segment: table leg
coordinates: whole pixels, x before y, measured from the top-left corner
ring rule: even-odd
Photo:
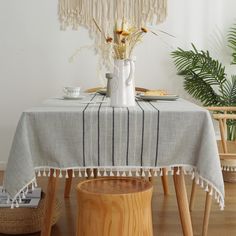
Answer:
[[[41,236],[50,236],[51,232],[51,224],[55,202],[56,190],[58,180],[59,170],[55,170],[51,169],[50,172],[50,176],[48,182],[46,196],[44,208],[44,215],[43,219],[42,224]],[[53,176],[54,171],[56,171],[56,177]]]
[[[85,170],[87,174],[87,179],[90,179],[91,177],[92,172],[93,170],[89,168],[88,168]]]
[[[178,205],[181,222],[183,233],[184,236],[193,236],[193,232],[191,219],[190,214],[188,201],[185,183],[184,176],[182,168],[181,167],[180,172],[178,176],[176,173],[178,170],[177,166],[174,170],[174,174],[173,176],[175,189]]]
[[[94,174],[94,178],[97,178],[98,176],[98,169],[96,168],[93,169]]]
[[[64,197],[65,198],[69,198],[70,196],[71,187],[72,181],[72,169],[68,169],[70,170],[67,170],[68,174],[68,178],[66,178],[65,182]]]
[[[164,195],[168,195],[169,193],[168,179],[167,170],[166,168],[162,168],[163,172],[163,175],[161,176],[163,189],[164,193]]]
[[[212,197],[209,193],[208,191],[206,195],[205,207],[204,218],[203,223],[202,236],[207,236],[208,230],[208,228],[210,213],[212,201]]]
[[[189,207],[190,211],[192,211],[194,206],[195,195],[196,191],[196,186],[195,179],[193,179],[192,184],[191,194],[190,198],[190,202]]]

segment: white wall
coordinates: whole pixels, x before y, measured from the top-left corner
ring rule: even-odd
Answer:
[[[80,47],[92,43],[85,30],[64,32],[59,30],[59,24],[57,18],[57,0],[0,0],[0,113],[0,169],[6,163],[16,125],[22,111],[27,108],[39,104],[43,99],[61,95],[62,87],[68,85],[80,85],[83,89],[99,85],[101,81],[98,77],[96,70],[97,58],[91,50],[85,50],[80,53],[73,63],[68,62],[69,57]],[[138,46],[135,53],[137,57],[136,85],[151,88],[164,88],[173,93],[189,98],[183,90],[181,80],[176,75],[176,71],[170,56],[170,51],[178,47],[189,48],[190,42],[194,42],[199,48],[211,48],[217,56],[224,56],[224,62],[228,63],[228,52],[218,46],[215,39],[216,32],[222,32],[223,36],[235,20],[236,0],[168,0],[168,17],[165,22],[157,27],[175,35],[176,40],[165,36],[159,37],[148,35],[143,43]]]

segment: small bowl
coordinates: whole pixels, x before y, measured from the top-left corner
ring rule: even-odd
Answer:
[[[64,96],[74,98],[78,97],[80,94],[80,87],[65,87],[63,88]]]

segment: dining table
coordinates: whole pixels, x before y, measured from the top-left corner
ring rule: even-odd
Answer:
[[[20,199],[28,189],[37,186],[37,176],[43,176],[48,177],[48,185],[46,195],[46,200],[41,235],[46,236],[50,235],[51,229],[50,221],[52,216],[53,204],[56,193],[57,179],[61,177],[69,178],[69,172],[72,177],[87,177],[87,169],[97,169],[97,176],[130,176],[145,177],[169,175],[173,175],[176,195],[181,222],[184,235],[193,236],[191,219],[189,209],[184,177],[189,174],[203,190],[208,192],[219,204],[220,208],[224,209],[224,185],[214,129],[209,111],[195,104],[181,98],[170,100],[144,100],[137,96],[135,107],[111,107],[107,96],[96,93],[81,94],[80,99],[66,99],[59,97],[48,99],[37,106],[25,110],[20,117],[13,140],[4,176],[3,186],[12,202],[12,208],[17,206]]]

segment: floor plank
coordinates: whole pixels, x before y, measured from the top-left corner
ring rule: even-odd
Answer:
[[[159,178],[155,179],[154,186],[154,192],[152,205],[153,213],[153,220],[154,236],[181,236],[182,233],[178,210],[172,178],[169,177],[170,196],[164,196],[161,183]],[[224,211],[220,211],[218,204],[214,200],[213,203],[209,225],[208,236],[231,236],[236,235],[236,184],[227,183],[225,184],[226,198],[226,206]],[[64,202],[63,207],[63,213],[59,221],[52,229],[52,236],[71,236],[75,235],[76,205],[76,185],[80,179],[77,178],[73,179],[71,197],[64,200],[63,192],[64,190],[64,183],[65,179],[59,179],[59,186],[57,196],[59,198]],[[204,208],[205,192],[198,187],[197,186],[195,204],[193,212],[191,214],[193,225],[194,236],[200,236],[202,229],[202,223],[204,212]],[[43,177],[38,179],[38,183],[46,192],[47,178]],[[190,195],[191,189],[191,181],[189,177],[186,177],[187,190]],[[0,184],[2,181],[2,172],[0,172]],[[31,236],[38,236],[41,234],[37,233],[35,234],[31,234]]]

